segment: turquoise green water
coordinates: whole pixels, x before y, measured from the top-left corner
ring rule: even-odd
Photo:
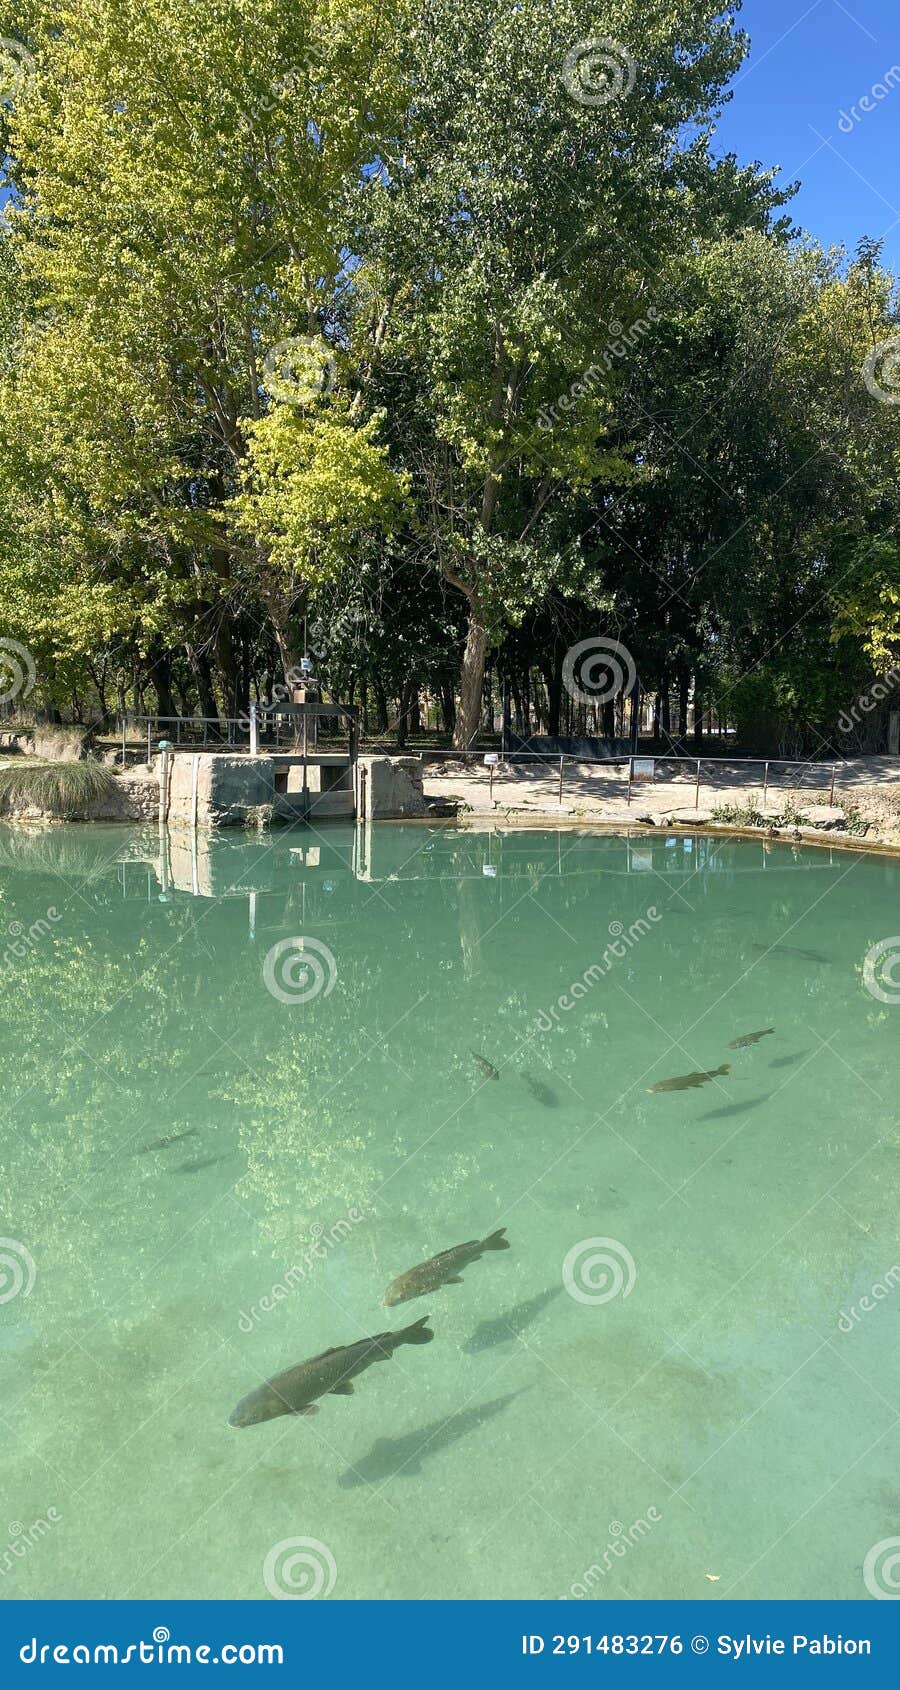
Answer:
[[[886,858],[691,838],[624,839],[533,831],[502,836],[385,825],[368,836],[343,829],[207,841],[174,834],[163,859],[155,831],[72,828],[0,837],[0,926],[4,931],[0,1329],[3,1363],[0,1596],[249,1598],[312,1587],[342,1597],[722,1597],[860,1597],[869,1549],[900,1532],[900,1400],[897,1087],[900,1008],[869,993],[861,971],[868,950],[900,929],[900,865]],[[265,1377],[320,1351],[429,1314],[436,1338],[364,1373],[353,1395],[324,1398],[318,1415],[231,1428],[228,1414]],[[504,1226],[512,1243],[418,1303],[380,1308],[388,1281],[435,1251]],[[648,1093],[657,1080],[728,1063],[731,1071],[695,1090]],[[732,1039],[771,1026],[775,1034],[733,1052]],[[301,964],[274,946],[305,937]],[[486,1078],[471,1051],[501,1071]]]

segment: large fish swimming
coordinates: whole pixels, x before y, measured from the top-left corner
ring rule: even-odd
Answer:
[[[728,1048],[734,1050],[750,1047],[754,1045],[766,1036],[774,1034],[774,1027],[765,1029],[740,1036],[729,1043]]]
[[[647,1089],[648,1092],[655,1093],[697,1088],[720,1076],[730,1073],[730,1065],[724,1064],[713,1071],[695,1071],[690,1074],[672,1077],[658,1082]]]
[[[162,1136],[141,1146],[135,1153],[143,1154],[166,1148],[188,1138],[197,1136],[197,1129],[192,1127],[180,1132]]]
[[[484,1239],[469,1241],[441,1252],[406,1271],[390,1284],[384,1294],[383,1306],[391,1306],[423,1296],[447,1284],[460,1283],[462,1270],[479,1259],[484,1252],[509,1249],[509,1243],[505,1236],[505,1228],[500,1228]]]
[[[832,959],[816,950],[781,944],[768,945],[760,943],[754,943],[753,949],[766,953],[794,956],[807,961],[819,964],[827,964]]]
[[[471,1054],[481,1072],[486,1079],[498,1080],[500,1076],[499,1072],[493,1064],[481,1054],[472,1050]]]
[[[316,1399],[328,1394],[349,1395],[354,1391],[352,1380],[376,1362],[390,1360],[395,1349],[405,1344],[425,1344],[433,1339],[434,1333],[428,1326],[428,1315],[396,1332],[384,1332],[349,1345],[329,1349],[277,1374],[242,1399],[229,1417],[229,1425],[242,1427],[290,1414],[305,1415],[317,1413]]]

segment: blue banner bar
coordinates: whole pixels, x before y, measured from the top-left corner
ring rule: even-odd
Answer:
[[[900,1613],[886,1602],[471,1602],[364,1602],[286,1600],[279,1602],[6,1602],[0,1609],[0,1682],[20,1684],[63,1672],[76,1681],[153,1670],[203,1678],[213,1668],[226,1669],[236,1677],[341,1687],[376,1676],[389,1679],[393,1690],[528,1683],[566,1683],[574,1672],[591,1675],[592,1682],[706,1684],[723,1676],[742,1684],[789,1675],[792,1682],[896,1684]]]

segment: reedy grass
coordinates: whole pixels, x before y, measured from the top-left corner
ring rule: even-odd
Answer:
[[[0,813],[23,807],[33,807],[56,815],[69,816],[93,802],[108,795],[115,785],[115,777],[106,767],[90,759],[78,762],[39,762],[28,759],[0,767]]]

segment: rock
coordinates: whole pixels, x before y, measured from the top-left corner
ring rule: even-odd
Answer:
[[[673,811],[670,818],[671,822],[683,825],[708,825],[714,820],[712,809],[685,809]]]
[[[846,816],[842,808],[825,805],[817,805],[813,804],[797,810],[799,820],[817,829],[831,829],[846,826]]]

